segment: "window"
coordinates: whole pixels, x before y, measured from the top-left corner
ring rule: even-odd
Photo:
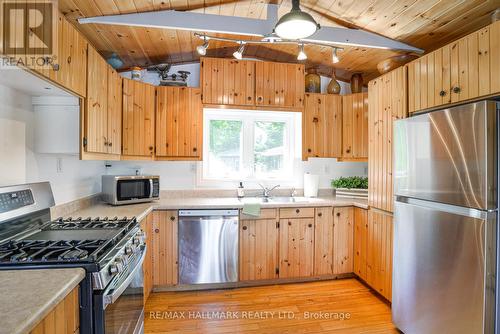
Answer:
[[[297,155],[297,138],[296,131],[300,129],[300,113],[286,112],[277,112],[238,110],[204,109],[204,157],[202,167],[203,180],[286,180],[292,178],[294,161]]]

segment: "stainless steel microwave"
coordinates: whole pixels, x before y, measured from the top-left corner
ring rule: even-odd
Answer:
[[[133,175],[129,176],[117,175],[102,175],[102,185],[103,199],[108,203],[114,205],[131,204],[151,201],[159,198],[160,188],[160,180],[159,176],[143,175]]]

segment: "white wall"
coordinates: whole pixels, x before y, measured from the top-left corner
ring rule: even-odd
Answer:
[[[105,171],[104,163],[99,161],[80,161],[78,155],[40,154],[35,151],[35,116],[31,95],[0,84],[0,186],[42,181],[50,181],[57,205],[82,197],[101,192],[100,177]],[[54,131],[62,130],[65,124],[54,124]],[[61,136],[60,141],[68,140],[67,136]],[[74,136],[80,136],[76,132]]]
[[[163,190],[172,189],[191,189],[202,188],[197,182],[197,172],[200,162],[138,162],[120,161],[110,163],[112,167],[107,169],[107,174],[135,174],[136,169],[145,174],[156,174],[161,176],[161,187]],[[367,163],[359,162],[337,162],[336,159],[310,159],[304,163],[299,156],[295,163],[297,179],[294,184],[286,185],[301,188],[303,185],[303,179],[302,175],[306,172],[320,175],[320,188],[329,188],[332,179],[342,176],[367,176]],[[174,73],[180,70],[186,70],[191,72],[188,82],[188,86],[199,86],[199,79],[200,65],[198,63],[185,65],[173,66],[169,72]],[[159,81],[157,74],[149,72],[143,71],[143,81],[158,85]],[[342,87],[341,94],[350,94],[350,84],[339,81]],[[322,92],[325,92],[331,78],[321,77],[321,84]],[[236,188],[237,182],[217,186],[221,188]],[[258,187],[258,185],[249,183],[246,187]],[[122,73],[124,77],[130,77],[130,72]]]

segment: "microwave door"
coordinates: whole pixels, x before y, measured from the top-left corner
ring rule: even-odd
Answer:
[[[147,179],[140,179],[136,180],[117,180],[117,197],[119,201],[124,201],[140,199],[151,198],[151,194],[152,190],[151,180]]]

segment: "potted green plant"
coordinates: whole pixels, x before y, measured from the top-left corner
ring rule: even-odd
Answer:
[[[343,197],[368,198],[368,177],[352,176],[350,177],[341,177],[337,179],[332,180],[331,185],[334,190],[334,194],[338,197]]]

